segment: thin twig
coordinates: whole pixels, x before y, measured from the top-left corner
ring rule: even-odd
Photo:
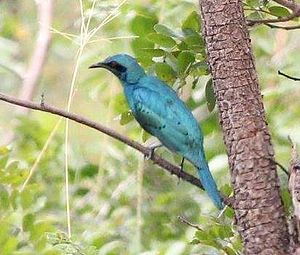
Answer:
[[[274,161],[275,164],[280,167],[283,172],[289,177],[289,175],[290,175],[288,171],[283,165],[276,161]]]
[[[300,25],[288,26],[282,26],[270,24],[266,23],[267,24],[263,24],[271,28],[279,29],[288,30],[293,30],[300,29]]]
[[[278,75],[281,75],[292,80],[296,81],[300,81],[300,78],[295,77],[288,75],[284,73],[279,70],[278,71]]]
[[[258,24],[276,23],[282,22],[286,22],[291,20],[295,18],[300,16],[300,10],[296,11],[298,12],[293,12],[293,13],[285,17],[281,17],[276,19],[265,19],[251,20],[247,20],[247,24],[248,26],[252,26]]]
[[[178,219],[183,223],[187,224],[187,225],[192,227],[200,231],[204,231],[200,228],[200,226],[196,224],[194,224],[188,221],[185,217],[181,216],[178,216]]]
[[[275,2],[293,11],[293,12],[297,12],[300,8],[300,5],[294,1],[292,0],[272,0]]]
[[[137,142],[132,140],[127,137],[122,135],[111,129],[100,124],[90,120],[82,116],[69,112],[63,110],[47,104],[39,104],[31,102],[32,101],[23,100],[0,93],[0,100],[16,105],[24,107],[31,109],[50,113],[56,115],[61,116],[94,129],[99,131],[137,150],[146,156],[152,151],[148,148]],[[199,180],[195,177],[181,170],[180,167],[176,166],[164,159],[160,157],[154,153],[151,159],[154,163],[158,165],[170,173],[175,175],[184,180],[201,189],[203,188]]]

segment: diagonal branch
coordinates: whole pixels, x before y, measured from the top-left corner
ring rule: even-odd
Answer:
[[[288,0],[272,0],[275,2],[293,11],[294,12],[295,12],[299,11],[300,7],[300,5],[294,1]]]
[[[279,70],[278,71],[278,75],[281,75],[289,79],[296,81],[300,81],[300,78],[295,77],[288,75],[284,73]]]
[[[45,104],[43,101],[39,104],[31,102],[32,101],[23,100],[0,93],[0,100],[16,105],[31,109],[50,113],[56,115],[61,116],[76,122],[97,130],[109,136],[118,140],[135,149],[140,152],[146,156],[150,155],[151,149],[148,148],[137,142],[132,140],[127,137],[122,135],[111,129],[93,121],[86,118],[82,116],[69,112],[63,110],[50,105]],[[199,180],[193,176],[183,171],[177,166],[160,157],[154,153],[151,159],[154,163],[158,165],[170,173],[173,174],[197,187],[203,189],[203,188]]]
[[[265,19],[251,20],[247,20],[247,25],[252,26],[256,24],[262,24],[275,23],[286,22],[291,20],[295,18],[300,16],[300,9],[296,11],[289,15],[288,16],[275,19]]]
[[[295,18],[300,16],[300,4],[296,3],[295,1],[285,0],[275,0],[273,1],[291,10],[291,14],[285,17],[280,17],[276,19],[269,19],[251,20],[247,20],[247,25],[252,26],[256,24],[266,24],[273,23],[286,22],[291,20]]]
[[[273,24],[266,23],[263,25],[269,26],[267,27],[278,29],[289,30],[293,30],[300,29],[300,25],[286,26],[273,25]]]

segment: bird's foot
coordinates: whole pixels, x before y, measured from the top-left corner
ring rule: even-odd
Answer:
[[[160,143],[156,143],[151,145],[147,147],[149,150],[150,151],[146,154],[144,154],[144,158],[145,160],[149,160],[152,159],[154,154],[155,150],[156,149],[162,146],[163,145],[159,142]]]
[[[155,148],[148,148],[149,150],[149,152],[144,154],[144,160],[148,160],[152,159],[154,154]]]

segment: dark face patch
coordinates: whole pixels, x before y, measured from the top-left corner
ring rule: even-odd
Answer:
[[[112,61],[107,64],[113,69],[120,73],[126,72],[127,68],[115,61]]]

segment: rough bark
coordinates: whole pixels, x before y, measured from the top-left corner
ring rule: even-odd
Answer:
[[[203,24],[203,35],[206,42],[209,63],[214,83],[214,89],[219,109],[220,121],[223,131],[224,139],[228,154],[235,199],[234,206],[238,228],[244,244],[244,254],[288,254],[289,237],[282,202],[280,197],[279,182],[274,161],[273,162],[274,153],[266,120],[251,48],[250,39],[245,20],[242,7],[242,2],[238,0],[200,0]]]

